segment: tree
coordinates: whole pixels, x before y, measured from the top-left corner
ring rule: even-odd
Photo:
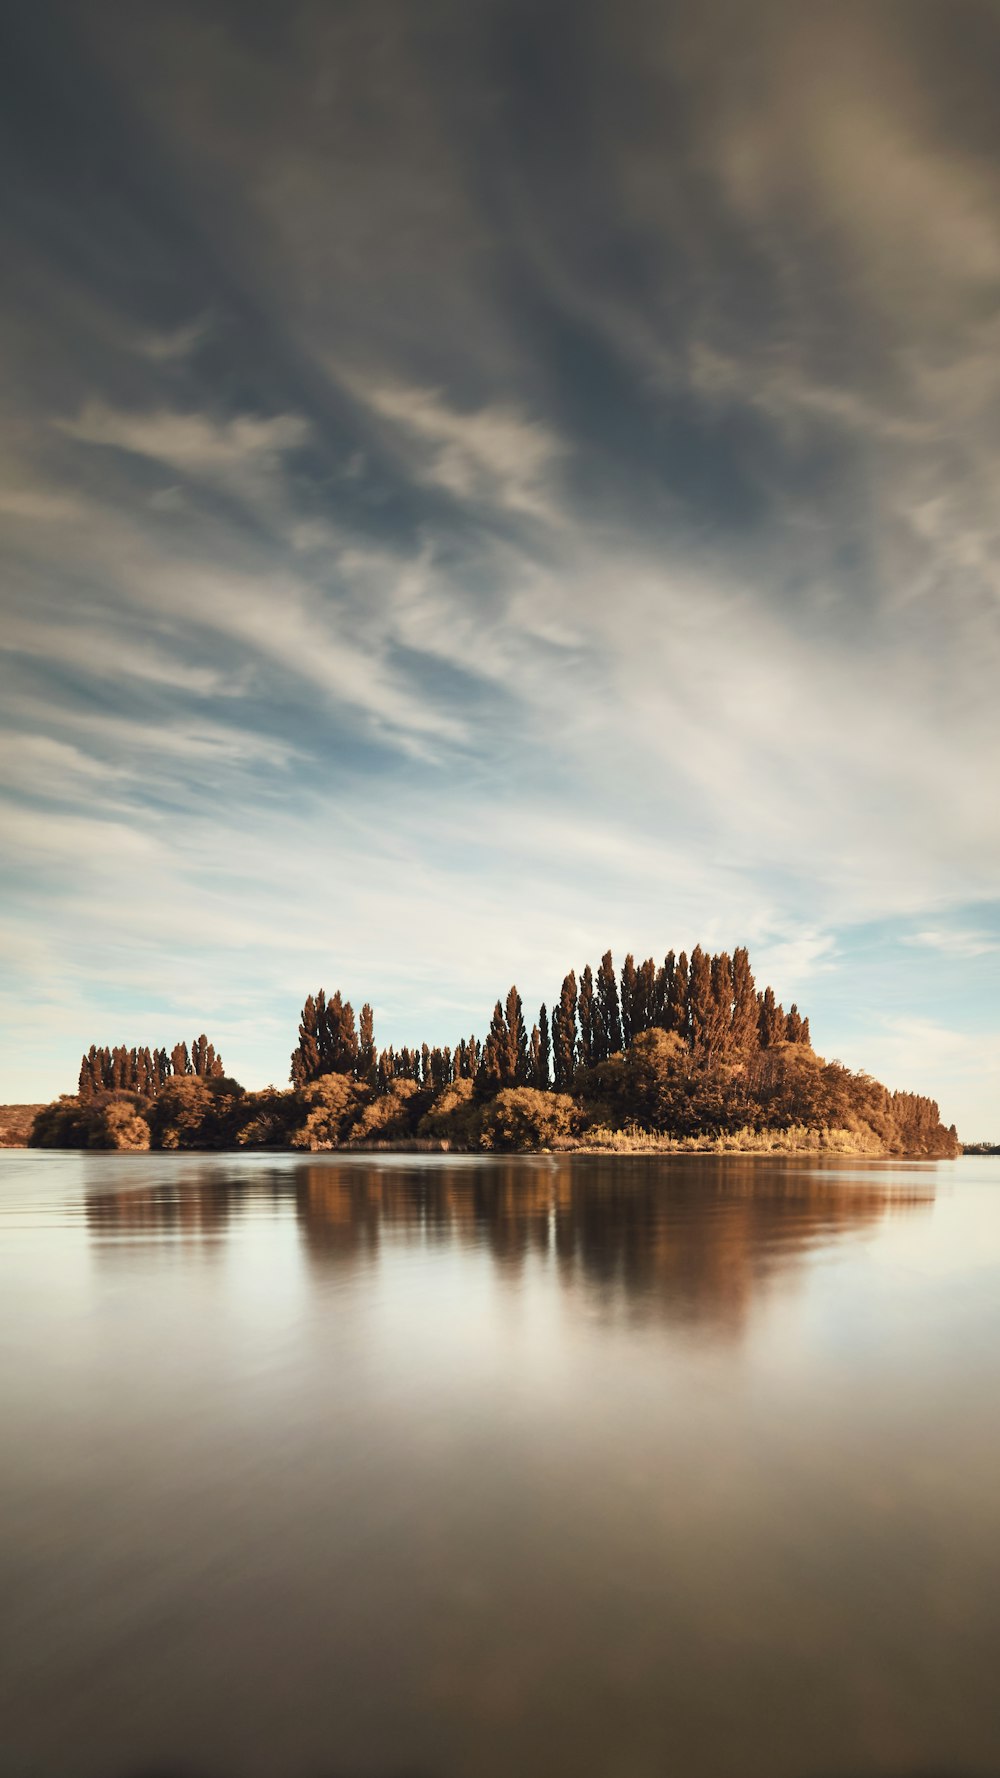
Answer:
[[[544,1003],[540,1007],[539,1020],[532,1028],[529,1045],[528,1081],[531,1087],[538,1091],[547,1091],[550,1086],[550,1049],[549,1026],[546,1007]]]
[[[645,1027],[638,1020],[639,976],[631,951],[626,956],[621,975],[621,993],[620,1000],[623,1043],[626,1048],[630,1045],[635,1031]]]
[[[358,1052],[358,1046],[353,1007],[349,1001],[344,1001],[339,989],[326,1004],[325,1031],[321,1026],[320,1037],[320,1056],[323,1073],[354,1073]]]
[[[578,994],[575,972],[570,971],[563,980],[558,1004],[553,1013],[553,1071],[555,1090],[562,1092],[570,1092],[574,1078],[577,1047],[577,1016]]]
[[[539,1032],[538,1056],[534,1084],[539,1090],[547,1090],[551,1084],[551,1046],[549,1021],[546,1006],[544,1002],[540,1006],[538,1026]]]
[[[322,1069],[320,1063],[319,1035],[321,1013],[325,1023],[325,994],[321,989],[316,999],[310,994],[305,1001],[299,1026],[299,1041],[291,1059],[291,1079],[294,1085],[300,1086],[320,1076]]]
[[[780,1004],[776,1002],[773,989],[768,985],[758,997],[758,1034],[761,1047],[767,1048],[784,1041],[786,1024],[783,1009]]]
[[[733,1003],[733,977],[731,960],[727,952],[722,952],[712,958],[711,967],[712,1011],[710,1025],[709,1055],[714,1059],[726,1054],[729,1048]]]
[[[682,950],[669,974],[667,985],[666,1025],[665,1029],[675,1033],[687,1043],[689,1034],[688,1007],[688,963],[686,955]]]
[[[691,953],[688,982],[688,1021],[690,1046],[696,1055],[707,1057],[711,1054],[713,1025],[713,1003],[711,961],[700,945],[696,945]]]
[[[358,1078],[365,1080],[372,1084],[375,1073],[375,1053],[373,1011],[371,1004],[366,1001],[362,1008],[360,1017],[357,1071]]]
[[[660,980],[653,958],[649,957],[639,966],[634,1018],[634,1035],[662,1023],[662,1013],[663,1005]]]
[[[594,1052],[594,982],[592,968],[588,963],[584,969],[580,982],[577,1009],[579,1024],[579,1032],[577,1052],[579,1065],[584,1068],[592,1066],[595,1059]]]
[[[754,978],[750,968],[748,952],[743,946],[734,950],[732,961],[732,983],[733,1005],[730,1026],[730,1047],[736,1054],[743,1054],[758,1045],[758,1007]]]
[[[596,987],[596,1014],[595,1027],[600,1029],[599,1049],[601,1053],[594,1056],[596,1061],[606,1061],[611,1055],[621,1053],[623,1046],[623,1038],[617,979],[611,951],[609,949],[602,958],[598,973]]]

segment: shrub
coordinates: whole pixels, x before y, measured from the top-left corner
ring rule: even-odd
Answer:
[[[219,1148],[233,1144],[239,1121],[239,1105],[245,1096],[243,1088],[235,1081],[226,1077],[210,1077],[191,1075],[171,1078],[149,1105],[148,1115],[153,1146],[165,1150]]]
[[[480,1127],[479,1108],[475,1102],[473,1082],[466,1078],[459,1078],[444,1088],[421,1118],[418,1125],[418,1132],[421,1137],[445,1140],[468,1146],[477,1140]]]
[[[134,1093],[103,1093],[83,1102],[74,1097],[65,1097],[43,1108],[36,1116],[29,1139],[29,1147],[144,1151],[150,1148],[149,1102]]]
[[[366,1092],[352,1077],[339,1073],[331,1073],[319,1077],[295,1094],[296,1111],[289,1139],[292,1147],[314,1150],[335,1148],[341,1144],[359,1112]]]
[[[364,1106],[350,1130],[349,1137],[352,1144],[376,1139],[387,1142],[409,1139],[413,1134],[420,1107],[426,1103],[426,1097],[416,1081],[406,1077],[393,1080],[385,1093],[372,1095]]]
[[[566,1143],[572,1132],[575,1109],[573,1100],[567,1095],[524,1087],[505,1088],[482,1108],[480,1127],[481,1147],[497,1150],[513,1150],[560,1146]]]

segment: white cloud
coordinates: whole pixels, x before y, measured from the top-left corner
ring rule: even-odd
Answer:
[[[354,394],[410,436],[418,448],[411,461],[419,479],[434,483],[463,500],[481,501],[552,522],[555,511],[550,493],[553,473],[563,448],[553,433],[539,422],[528,418],[512,404],[498,402],[467,412],[448,404],[439,391],[388,383],[365,385],[346,379]]]
[[[275,465],[283,455],[306,444],[310,437],[310,426],[299,416],[288,414],[267,418],[244,414],[222,422],[198,413],[183,414],[164,409],[147,413],[128,413],[91,401],[76,419],[56,422],[59,430],[77,441],[142,456],[187,474],[222,477],[251,467]]]
[[[901,942],[909,946],[922,947],[936,951],[943,955],[961,959],[975,959],[1000,952],[1000,941],[993,935],[980,931],[945,928],[923,930],[903,938]]]

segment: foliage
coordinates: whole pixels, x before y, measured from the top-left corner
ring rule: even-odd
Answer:
[[[239,1126],[239,1109],[245,1093],[238,1083],[226,1077],[206,1077],[193,1074],[172,1079],[160,1092],[147,1110],[153,1147],[166,1150],[229,1147],[235,1142]]]
[[[543,1092],[529,1087],[504,1088],[483,1109],[480,1122],[480,1146],[492,1150],[521,1150],[564,1146],[572,1133],[575,1111],[574,1100],[567,1095]]]
[[[696,945],[690,955],[669,951],[661,964],[628,956],[619,975],[611,954],[566,975],[550,1018],[544,1003],[529,1031],[517,986],[497,1001],[485,1040],[461,1037],[454,1046],[376,1047],[372,1005],[364,1003],[357,1026],[350,1000],[320,990],[304,1002],[291,1064],[292,1091],[248,1093],[223,1075],[221,1060],[204,1036],[171,1050],[90,1049],[81,1063],[79,1095],[39,1111],[30,1140],[43,1146],[191,1148],[238,1146],[326,1149],[370,1143],[409,1145],[434,1141],[462,1148],[535,1148],[579,1143],[631,1147],[838,1147],[844,1152],[940,1156],[959,1152],[954,1128],[945,1131],[933,1100],[893,1091],[814,1052],[808,1023],[794,1003],[786,1014],[770,986],[757,990],[746,949],[711,955]]]

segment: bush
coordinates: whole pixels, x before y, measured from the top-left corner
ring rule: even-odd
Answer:
[[[426,1096],[416,1082],[409,1078],[397,1078],[392,1081],[384,1094],[372,1094],[349,1131],[349,1140],[353,1143],[377,1140],[388,1142],[406,1140],[412,1137],[421,1106],[426,1105]]]
[[[301,1109],[296,1095],[268,1088],[256,1093],[248,1093],[239,1103],[234,1121],[233,1135],[236,1145],[243,1147],[283,1148],[289,1145],[292,1130],[301,1115]]]
[[[222,1148],[234,1144],[239,1123],[239,1106],[244,1097],[244,1089],[235,1081],[226,1077],[208,1077],[191,1075],[171,1078],[154,1101],[149,1102],[148,1116],[154,1147],[165,1150]]]
[[[479,1107],[475,1102],[473,1082],[466,1078],[460,1078],[445,1087],[419,1121],[418,1132],[421,1137],[445,1140],[466,1146],[477,1142],[480,1128]]]
[[[29,1147],[143,1151],[151,1146],[150,1126],[147,1117],[151,1103],[137,1095],[119,1092],[101,1094],[82,1102],[74,1097],[63,1098],[43,1108],[36,1116],[29,1139]]]
[[[320,1077],[299,1090],[294,1096],[296,1108],[289,1139],[292,1147],[313,1150],[328,1149],[340,1146],[357,1116],[367,1093],[350,1075],[332,1073]]]
[[[525,1087],[505,1088],[483,1107],[480,1116],[480,1145],[492,1150],[516,1150],[565,1145],[572,1134],[575,1106],[570,1096]]]

